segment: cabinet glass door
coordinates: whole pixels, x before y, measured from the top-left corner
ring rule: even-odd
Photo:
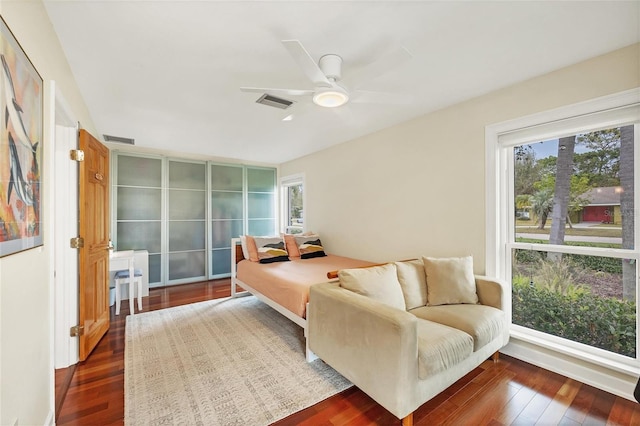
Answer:
[[[206,164],[170,160],[168,164],[168,275],[169,282],[199,278],[204,279],[206,275],[205,269],[206,237],[206,187]]]
[[[248,230],[248,235],[261,235],[268,236],[277,235],[276,220],[276,170],[272,168],[259,168],[247,167],[247,208]]]
[[[116,232],[115,238],[116,250],[147,250],[149,254],[149,284],[162,283],[162,263],[161,244],[162,220],[161,216],[162,208],[162,160],[157,158],[149,158],[126,155],[117,155],[116,174],[115,178]]]
[[[223,276],[230,273],[231,251],[231,238],[238,237],[243,234],[243,166],[217,165],[213,164],[211,168],[211,247],[211,277]]]

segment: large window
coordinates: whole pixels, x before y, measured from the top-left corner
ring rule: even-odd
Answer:
[[[495,253],[495,263],[489,262],[487,270],[512,284],[512,335],[590,359],[608,359],[632,366],[638,366],[638,259],[636,213],[638,151],[635,146],[640,130],[637,97],[621,95],[563,111],[564,117],[549,115],[526,118],[519,122],[500,125],[488,131],[488,190],[496,190],[496,198],[489,196],[488,229],[493,235],[488,235],[488,257]]]
[[[287,177],[281,179],[281,186],[282,214],[283,232],[290,234],[302,233],[304,230],[304,175],[296,175]]]

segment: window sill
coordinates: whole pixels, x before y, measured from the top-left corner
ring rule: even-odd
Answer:
[[[628,363],[614,360],[610,358],[594,354],[568,347],[564,344],[557,343],[534,335],[517,326],[512,327],[510,333],[511,338],[525,342],[557,353],[604,367],[623,374],[636,376],[640,375],[640,362],[629,359]]]

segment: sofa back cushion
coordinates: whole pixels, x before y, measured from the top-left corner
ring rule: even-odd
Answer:
[[[475,279],[473,271],[473,261],[471,255],[466,257],[440,258],[423,257],[424,266],[426,274],[428,306],[433,306],[447,304],[452,304],[469,303],[474,304],[478,302],[476,290]]]
[[[425,306],[427,303],[427,289],[424,265],[422,260],[409,260],[411,261],[394,262],[397,269],[397,275],[403,294],[407,310],[413,309],[417,307]]]
[[[344,269],[339,271],[338,275],[340,286],[349,290],[402,310],[406,310],[405,300],[397,277],[396,266],[392,263],[379,266],[364,268]]]

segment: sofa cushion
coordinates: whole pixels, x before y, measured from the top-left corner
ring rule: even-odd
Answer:
[[[471,336],[464,332],[444,325],[429,321],[418,319],[417,326],[419,371],[418,372],[420,379],[425,379],[430,376],[453,367],[471,355],[473,351],[473,340]]]
[[[398,278],[395,265],[391,263],[379,266],[365,268],[343,269],[338,272],[338,276],[341,287],[373,299],[399,309],[406,310],[406,306]]]
[[[422,260],[410,260],[412,261],[395,262],[397,272],[398,280],[401,286],[407,310],[427,305],[427,291],[425,270],[424,265]]]
[[[426,276],[428,305],[433,306],[447,304],[454,304],[465,303],[474,304],[478,302],[474,275],[473,270],[473,261],[471,255],[466,257],[448,258],[437,258],[423,257]]]
[[[497,309],[492,307],[481,305],[460,304],[456,305],[428,306],[414,309],[409,312],[420,318],[431,321],[451,327],[462,331],[469,335],[473,338],[473,350],[476,351],[495,339],[507,332],[508,325],[503,311]]]

